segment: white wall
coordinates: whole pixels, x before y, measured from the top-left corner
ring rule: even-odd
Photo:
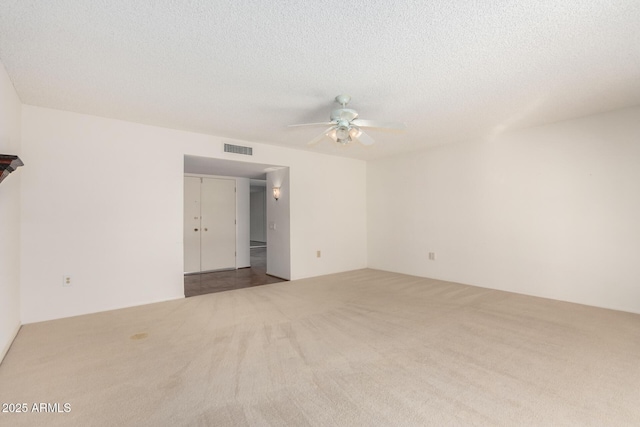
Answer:
[[[286,279],[291,279],[291,257],[290,196],[291,192],[290,179],[290,173],[288,168],[281,169],[267,173],[266,188],[270,190],[270,197],[267,198],[266,209],[267,223],[267,274]],[[273,187],[280,187],[280,196],[278,200],[273,199]]]
[[[240,141],[31,106],[22,106],[22,151],[26,166],[22,169],[22,245],[21,274],[22,320],[26,323],[183,297],[182,254],[183,155],[191,155],[289,166],[291,181],[291,275],[293,279],[366,267],[366,205],[365,200],[366,162],[267,145]],[[253,146],[254,157],[222,152],[223,142]],[[62,287],[63,274],[71,274],[73,287]],[[322,259],[315,259],[315,250],[320,247],[324,250]]]
[[[367,252],[366,171],[367,165],[363,162],[352,163],[349,159],[329,156],[312,157],[303,165],[290,168],[291,202],[291,266],[293,279],[315,276],[366,267],[367,262]],[[321,250],[322,258],[316,258],[316,250]],[[267,200],[269,200],[269,189],[267,185]],[[358,252],[360,247],[364,248],[364,252]],[[363,210],[358,208],[365,205]]]
[[[19,290],[20,276],[19,272],[20,234],[20,184],[22,171],[30,165],[26,162],[27,166],[21,167],[6,177],[0,185],[0,361],[3,359],[20,326],[20,294]],[[21,155],[21,103],[7,74],[4,67],[0,62],[0,154]]]
[[[290,277],[295,279],[367,267],[367,250],[370,267],[630,311],[640,312],[640,278],[635,263],[640,256],[640,109],[631,109],[502,135],[491,139],[443,146],[417,153],[365,163],[355,160],[30,106],[22,106],[22,145],[20,149],[19,101],[4,74],[0,102],[1,148],[19,151],[26,165],[0,184],[1,269],[5,273],[0,284],[0,346],[17,329],[18,280],[21,284],[22,321],[26,323],[182,297],[182,196],[183,158],[184,154],[289,166],[289,185],[286,195],[290,204]],[[223,141],[253,146],[253,158],[222,152]],[[62,287],[62,275],[71,274],[73,287]],[[437,252],[436,261],[426,261],[429,251]],[[22,223],[16,207],[22,198]]]
[[[254,241],[266,242],[266,192],[264,187],[260,187],[260,191],[252,191],[250,195],[250,239]]]
[[[237,218],[236,255],[236,268],[241,268],[250,267],[250,178],[236,178],[236,214]]]
[[[634,312],[640,312],[640,135],[640,109],[636,108],[500,135],[495,138],[441,146],[421,152],[368,163],[368,246],[369,266],[375,268]],[[429,262],[427,252],[435,252],[437,259]]]

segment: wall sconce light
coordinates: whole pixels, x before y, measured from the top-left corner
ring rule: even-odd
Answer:
[[[276,201],[280,198],[280,187],[273,187],[273,196]]]

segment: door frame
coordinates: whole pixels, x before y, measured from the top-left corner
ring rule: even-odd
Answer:
[[[187,173],[183,173],[183,186],[184,184],[184,178],[187,177],[199,178],[220,179],[229,180],[233,181],[236,189],[234,202],[235,204],[234,208],[235,214],[235,251],[234,266],[232,269],[210,270],[206,272],[219,271],[230,270],[234,269],[238,269],[238,203],[237,186],[238,188],[237,177],[223,176],[217,175],[203,174]],[[190,273],[184,272],[184,274],[198,274],[203,271]],[[184,259],[184,246],[183,242],[183,257]],[[183,205],[184,203],[184,196],[183,198]],[[183,237],[183,241],[184,243],[184,235]],[[184,223],[184,217],[183,220]],[[183,268],[184,271],[184,265]]]
[[[237,203],[244,203],[241,196],[243,184],[240,180],[246,180],[246,191],[249,192],[249,180],[264,174],[267,180],[267,223],[273,222],[278,227],[270,231],[275,239],[267,236],[268,250],[271,254],[267,258],[267,274],[287,280],[291,280],[293,263],[291,248],[291,228],[293,211],[290,201],[290,194],[293,189],[291,182],[295,176],[289,164],[264,163],[256,159],[241,159],[242,155],[225,153],[224,157],[214,155],[183,153],[182,161],[183,165],[182,176],[188,176],[236,179],[237,196],[236,213],[237,228],[236,241],[237,249],[236,268],[250,267],[249,231],[250,220],[247,214],[246,228],[243,224],[244,219],[240,216],[243,208]],[[279,201],[270,196],[271,187],[281,187],[281,195]],[[246,236],[246,251],[242,245]],[[247,212],[249,212],[249,200],[247,200]]]

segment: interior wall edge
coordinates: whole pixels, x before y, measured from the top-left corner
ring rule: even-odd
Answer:
[[[6,356],[19,332],[22,325],[21,323],[17,323],[12,333],[9,337],[10,338],[8,342],[4,345],[4,347],[0,353],[0,363],[1,365],[3,361]]]

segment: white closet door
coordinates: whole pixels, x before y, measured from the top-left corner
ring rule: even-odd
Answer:
[[[236,265],[236,214],[235,209],[236,203],[235,180],[202,178],[201,193],[201,271],[225,269],[235,269]]]
[[[201,240],[200,221],[201,204],[200,200],[201,184],[201,179],[194,177],[184,177],[184,228],[183,232],[184,240],[184,271],[187,273],[197,272],[201,271]]]

